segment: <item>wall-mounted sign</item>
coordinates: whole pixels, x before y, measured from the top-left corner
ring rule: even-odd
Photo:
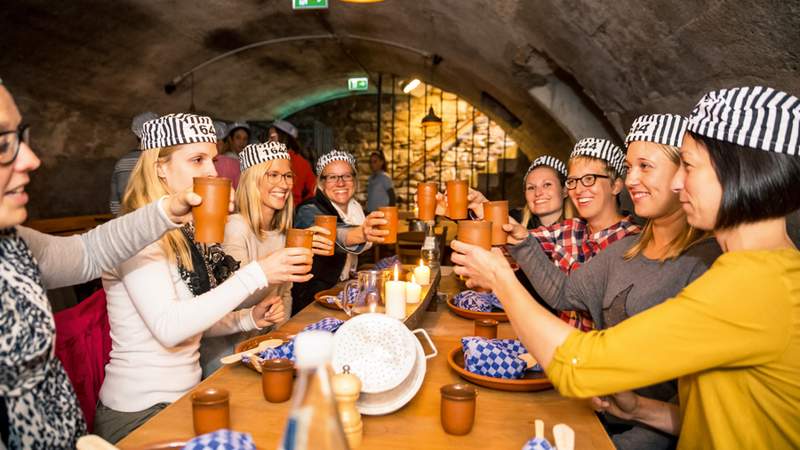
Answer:
[[[292,6],[293,10],[319,9],[328,9],[328,0],[292,0]]]
[[[368,91],[368,77],[357,77],[355,78],[348,78],[348,91]]]

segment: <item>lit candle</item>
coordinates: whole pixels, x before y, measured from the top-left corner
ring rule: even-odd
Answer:
[[[413,272],[418,284],[423,285],[430,285],[430,268],[424,265],[423,261],[421,258],[419,265],[414,268]]]
[[[412,275],[411,281],[406,284],[405,298],[407,303],[417,303],[420,301],[421,293],[421,286],[416,281],[415,275]]]
[[[401,320],[405,319],[405,308],[406,282],[399,280],[398,266],[395,266],[394,275],[394,280],[387,281],[385,287],[386,297],[385,301],[386,309],[386,314],[391,317]]]

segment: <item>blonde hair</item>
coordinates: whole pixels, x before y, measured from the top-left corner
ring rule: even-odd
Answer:
[[[694,244],[710,236],[710,232],[699,230],[686,223],[676,237],[669,243],[664,253],[659,259],[661,262],[679,257],[684,251]],[[643,252],[654,238],[653,226],[655,220],[649,219],[643,228],[636,243],[625,253],[624,260],[630,260]],[[676,166],[680,164],[680,156],[678,147],[654,143]]]
[[[573,207],[571,200],[570,202],[566,196],[562,198],[562,204],[561,213],[556,223],[575,216],[574,205]],[[543,167],[550,169],[555,175],[560,185],[560,196],[564,192],[565,186],[565,178],[554,168],[544,164],[537,167],[533,170]],[[528,206],[526,201],[521,218],[523,227],[527,227],[527,225],[534,214]],[[524,189],[527,189],[527,177],[534,171],[532,171],[524,178],[523,183]],[[522,194],[526,194],[524,190]]]
[[[167,163],[179,146],[166,147],[149,149],[143,151],[132,172],[122,202],[122,209],[123,213],[131,212],[163,197],[163,196],[171,194],[164,180],[159,177],[157,171],[157,165]],[[159,244],[166,254],[168,261],[173,261],[190,271],[194,270],[191,256],[190,243],[179,228],[168,232],[159,240]]]
[[[292,227],[292,218],[293,202],[292,189],[288,188],[288,195],[284,207],[274,214],[270,224],[264,224],[261,210],[263,206],[260,186],[262,181],[272,166],[273,160],[249,167],[242,173],[236,193],[236,202],[239,212],[248,224],[255,235],[261,239],[264,235],[264,231],[273,230],[284,233]]]

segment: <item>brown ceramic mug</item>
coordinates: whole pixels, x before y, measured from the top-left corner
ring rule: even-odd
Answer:
[[[326,256],[330,256],[334,254],[337,230],[336,226],[337,222],[337,216],[329,215],[316,215],[315,218],[315,225],[324,228],[328,230],[330,234],[324,236],[333,242],[334,242],[334,245]]]
[[[287,231],[285,247],[290,248],[296,247],[305,248],[311,250],[313,245],[313,232],[306,229],[291,228]]]
[[[492,223],[487,221],[467,220],[458,221],[457,240],[462,242],[479,246],[487,250],[491,250]]]
[[[207,388],[194,391],[191,395],[192,405],[192,411],[194,430],[196,435],[201,435],[221,429],[230,428],[229,401],[229,394],[227,390],[215,388]]]
[[[451,384],[441,387],[441,424],[446,433],[454,435],[464,435],[469,433],[473,427],[475,416],[477,390],[473,386],[466,384]]]
[[[202,198],[202,203],[192,208],[192,212],[195,229],[195,241],[203,243],[220,243],[224,241],[224,234],[230,200],[231,183],[229,179],[221,177],[194,177],[193,182],[193,191]]]
[[[389,234],[384,237],[384,244],[393,244],[397,242],[398,216],[398,208],[395,206],[389,206],[385,207],[380,207],[378,210],[384,214],[384,219],[388,221],[388,223],[377,228],[380,230],[388,230]]]
[[[508,203],[507,199],[500,201],[491,201],[483,203],[484,219],[487,221],[492,222],[492,235],[491,242],[493,246],[505,245],[507,241],[507,233],[503,229],[503,225],[509,223]]]
[[[272,403],[280,403],[286,401],[291,397],[293,385],[294,367],[293,363],[287,359],[271,359],[263,362],[261,366],[262,372],[262,387],[264,399]]]
[[[483,337],[489,339],[496,339],[497,335],[498,321],[493,319],[480,319],[474,321],[474,335],[476,336]]]
[[[452,180],[447,182],[447,187],[448,217],[455,220],[462,219],[466,219],[468,215],[467,209],[468,205],[468,184],[466,180]]]
[[[430,182],[426,182],[417,184],[417,195],[418,219],[425,221],[430,221],[435,219],[436,203],[436,196],[438,188],[436,183]]]

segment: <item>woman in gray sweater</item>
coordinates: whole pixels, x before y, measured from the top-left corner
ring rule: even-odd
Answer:
[[[670,188],[670,182],[679,167],[678,147],[686,128],[686,120],[676,115],[649,115],[638,117],[626,139],[627,148],[626,163],[627,174],[625,183],[634,203],[636,214],[648,220],[641,234],[625,238],[610,246],[576,271],[567,274],[555,267],[540,246],[521,241],[509,250],[544,301],[556,310],[569,309],[589,311],[598,329],[608,328],[675,295],[703,273],[721,253],[719,245],[705,234],[689,226],[677,195]],[[618,448],[669,448],[673,443],[673,438],[637,424],[631,430],[611,436]],[[677,392],[673,381],[637,390],[637,394],[665,401],[672,399]],[[515,228],[513,236],[519,239],[533,239],[523,230]]]

